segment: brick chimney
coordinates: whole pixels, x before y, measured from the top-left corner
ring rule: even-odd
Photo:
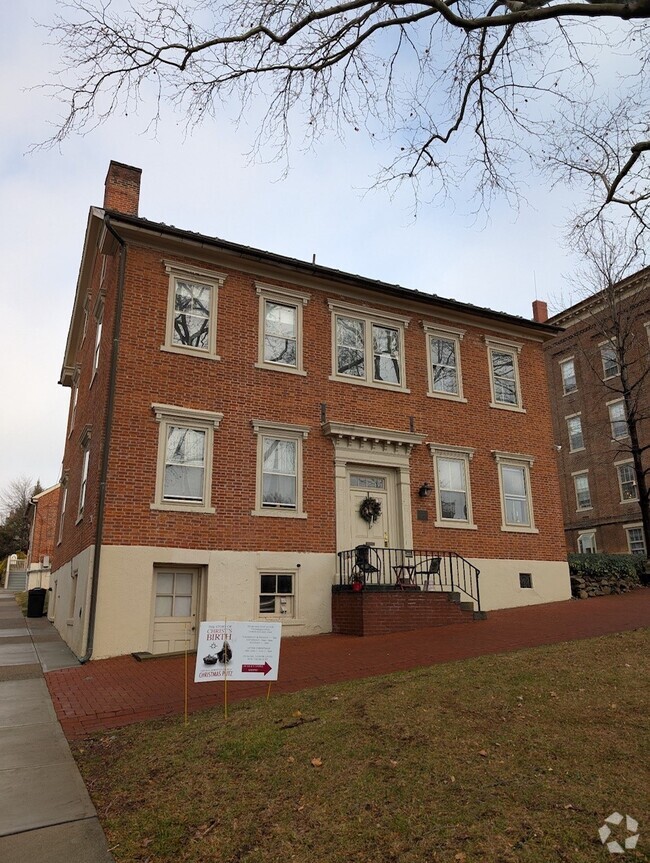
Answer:
[[[105,182],[104,208],[110,210],[133,216],[138,216],[141,169],[127,165],[111,160]]]
[[[545,323],[548,319],[548,313],[547,302],[536,300],[532,302],[533,316],[533,320],[538,323]]]

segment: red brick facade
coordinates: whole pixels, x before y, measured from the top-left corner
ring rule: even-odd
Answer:
[[[631,463],[630,440],[628,435],[613,440],[608,404],[622,399],[620,374],[605,380],[601,355],[609,315],[590,308],[586,301],[554,317],[551,321],[566,327],[565,331],[546,345],[548,373],[552,395],[554,438],[560,448],[557,456],[561,483],[561,496],[568,552],[578,552],[580,535],[595,533],[596,551],[628,554],[630,550],[625,526],[640,525],[641,517],[638,499],[623,500],[617,467],[622,463]],[[622,289],[621,310],[616,316],[627,345],[626,356],[630,380],[642,382],[637,389],[639,415],[646,418],[639,425],[642,445],[648,446],[650,437],[650,272],[646,270],[631,279]],[[591,507],[579,509],[574,480],[578,474],[587,475]],[[571,448],[566,417],[580,417],[584,446]],[[576,386],[572,392],[564,393],[561,364],[571,358],[575,369]],[[650,453],[645,454],[645,467],[650,466]]]
[[[60,486],[56,485],[36,496],[30,504],[30,516],[31,520],[29,549],[28,554],[28,568],[33,564],[42,564],[47,558],[51,561],[54,551],[56,542],[60,496]]]

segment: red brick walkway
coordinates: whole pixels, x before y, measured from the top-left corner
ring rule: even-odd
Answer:
[[[335,682],[368,677],[472,657],[585,638],[650,626],[650,589],[641,589],[628,594],[594,598],[584,601],[571,601],[491,612],[487,620],[383,636],[361,637],[327,635],[282,640],[279,680],[273,684],[273,692],[290,692]],[[70,739],[143,720],[183,713],[184,706],[184,659],[177,657],[138,662],[129,655],[47,673],[46,678],[57,714],[66,736]],[[189,684],[189,710],[194,711],[222,704],[223,684]],[[239,683],[229,684],[229,702],[266,695],[265,683]],[[189,679],[193,678],[194,656],[189,656]]]

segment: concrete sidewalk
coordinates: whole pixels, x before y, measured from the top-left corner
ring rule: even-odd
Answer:
[[[0,590],[0,862],[5,863],[113,863],[93,806],[55,714],[43,673],[80,665],[46,618],[24,619],[12,592]]]

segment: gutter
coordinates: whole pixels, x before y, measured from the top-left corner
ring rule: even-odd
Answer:
[[[110,216],[104,214],[104,227],[115,239],[120,247],[120,258],[109,376],[107,405],[104,426],[103,447],[96,518],[95,548],[93,559],[88,629],[85,654],[79,660],[82,665],[91,659],[93,651],[99,575],[103,534],[107,476],[108,472],[110,444],[114,412],[118,354],[122,314],[127,247],[125,240],[112,228]]]

